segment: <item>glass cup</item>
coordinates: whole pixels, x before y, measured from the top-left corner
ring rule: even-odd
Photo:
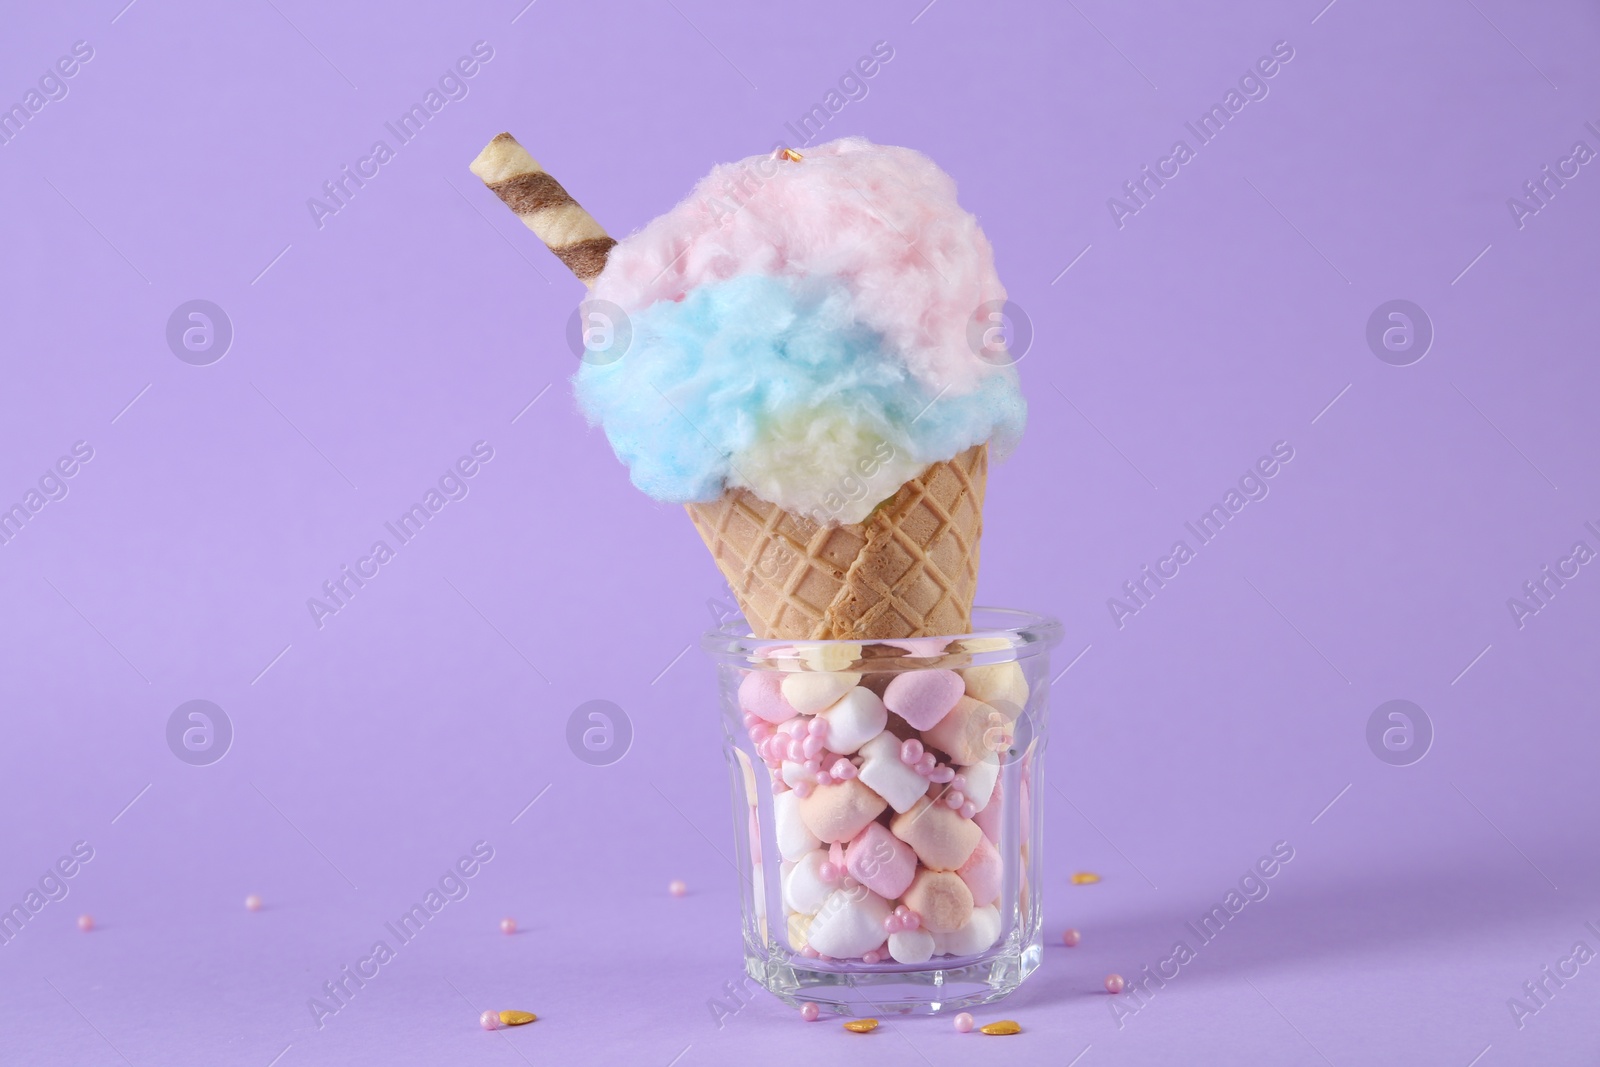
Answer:
[[[996,1001],[1013,991],[1040,964],[1042,949],[1039,869],[1049,650],[1061,637],[1056,620],[1012,609],[977,608],[973,634],[872,642],[767,640],[752,638],[740,617],[707,634],[702,644],[717,666],[734,803],[736,866],[740,872],[746,969],[753,978],[792,1006],[811,1001],[827,1012],[848,1015],[935,1014]]]

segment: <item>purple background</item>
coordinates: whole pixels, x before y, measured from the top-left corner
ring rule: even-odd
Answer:
[[[5,381],[0,412],[0,497],[9,506],[80,439],[95,457],[0,553],[6,728],[0,756],[0,899],[14,902],[78,839],[96,856],[0,953],[0,1060],[34,1064],[736,1063],[778,1050],[894,1063],[1593,1063],[1600,1046],[1600,962],[1585,967],[1519,1030],[1506,1002],[1600,923],[1595,706],[1600,578],[1589,565],[1519,630],[1505,602],[1600,522],[1593,397],[1600,171],[1590,164],[1519,230],[1505,201],[1600,123],[1599,18],[1590,4],[1476,0],[1247,2],[1211,5],[807,2],[772,6],[673,0],[412,5],[98,0],[13,13],[0,40],[0,99],[18,100],[56,58],[86,39],[95,56],[0,153]],[[1021,1020],[1026,1035],[998,1044],[929,1019],[892,1022],[868,1039],[802,1023],[765,994],[719,1023],[709,1005],[740,972],[728,801],[710,667],[692,647],[723,587],[684,515],[641,496],[570,404],[565,323],[582,290],[465,169],[489,136],[509,128],[616,234],[666,210],[712,163],[766,150],[880,39],[895,55],[824,130],[921,148],[955,176],[1037,338],[1021,369],[1033,412],[1029,436],[991,481],[981,601],[1052,612],[1064,622],[1049,765],[1045,966],[1011,1001],[979,1014]],[[1280,839],[1296,857],[1215,942],[1119,1029],[1100,980],[1158,962],[1196,917]],[[1278,440],[1296,455],[1226,530],[1120,630],[1105,604]],[[495,459],[320,631],[304,605],[478,439]],[[320,1031],[306,1004],[480,838],[494,861]],[[493,61],[320,230],[305,204],[480,39]],[[1121,230],[1105,204],[1281,39],[1295,58]],[[173,758],[163,732],[175,707],[198,697],[221,705],[237,733],[223,761],[197,768]],[[1420,303],[1438,334],[1420,363],[1388,366],[1365,343],[1367,316],[1394,297]],[[167,316],[193,297],[222,305],[237,335],[220,363],[191,367],[166,347]],[[636,735],[621,763],[592,768],[568,751],[566,717],[590,698],[619,703]],[[1437,735],[1421,763],[1387,766],[1367,748],[1368,716],[1395,697],[1421,705]],[[475,1015],[489,1006],[536,1010],[536,1026],[485,1035]]]

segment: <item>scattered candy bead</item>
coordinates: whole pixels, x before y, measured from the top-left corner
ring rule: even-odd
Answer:
[[[1021,1031],[1020,1025],[1012,1020],[1001,1020],[986,1025],[980,1028],[981,1033],[987,1035],[1014,1035]]]
[[[248,911],[260,911],[263,905],[262,899],[259,895],[251,894],[245,898],[244,904]]]
[[[1101,879],[1099,875],[1092,872],[1076,872],[1071,877],[1072,884],[1077,885],[1097,884]]]
[[[806,1002],[800,1005],[799,1012],[803,1020],[807,1022],[815,1022],[820,1016],[820,1009],[818,1005],[812,1002]]]
[[[870,1033],[878,1027],[879,1021],[875,1019],[868,1018],[866,1019],[852,1020],[844,1023],[843,1028],[848,1031],[856,1033]]]
[[[900,750],[901,761],[909,765],[914,765],[922,758],[924,751],[922,744],[918,739],[913,738],[903,741]]]
[[[502,933],[507,935],[515,933],[517,929],[517,924],[514,918],[507,917],[501,920],[499,926]]]
[[[972,1014],[963,1012],[954,1017],[954,1027],[957,1032],[962,1033],[970,1033],[974,1027],[974,1020]]]
[[[1062,942],[1068,947],[1075,947],[1080,943],[1081,937],[1080,931],[1074,928],[1067,928],[1062,935]]]
[[[497,1014],[492,1011],[487,1010],[481,1013],[479,1021],[482,1028],[486,1030],[495,1030],[499,1028],[499,1020]]]
[[[85,932],[92,930],[94,926],[94,920],[91,915],[85,914],[79,916],[77,920],[78,929]]]
[[[883,955],[877,950],[872,950],[863,954],[862,959],[865,964],[875,964],[881,961]]]
[[[499,1013],[498,1019],[501,1024],[508,1026],[524,1025],[536,1021],[537,1017],[534,1013],[514,1010],[504,1010]]]
[[[1125,983],[1123,978],[1119,975],[1114,973],[1107,976],[1104,983],[1107,991],[1112,994],[1120,994],[1125,988]]]
[[[668,890],[670,894],[676,897],[681,897],[687,894],[687,889],[686,883],[680,880],[675,880],[669,883]]]
[[[856,766],[845,757],[841,757],[833,763],[828,772],[834,780],[846,780],[856,777],[858,773]]]

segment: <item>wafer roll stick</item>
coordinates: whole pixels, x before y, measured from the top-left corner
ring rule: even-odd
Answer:
[[[607,254],[616,243],[597,222],[508,132],[495,136],[469,167],[585,285],[591,287],[605,265]]]

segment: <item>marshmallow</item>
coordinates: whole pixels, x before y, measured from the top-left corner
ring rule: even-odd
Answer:
[[[980,836],[978,844],[968,859],[956,872],[969,889],[975,902],[981,906],[995,903],[1001,894],[1004,866],[1000,854],[986,838]]]
[[[949,755],[952,763],[963,765],[977,764],[987,758],[997,758],[997,754],[1009,746],[1014,730],[1013,720],[1015,713],[1008,715],[968,696],[961,696],[951,711],[934,726],[924,732],[923,741]]]
[[[1025,707],[1029,696],[1029,687],[1020,665],[1014,661],[965,668],[963,672],[966,693],[975,699],[1001,708],[1011,715],[1016,715]]]
[[[794,951],[798,952],[807,948],[809,927],[814,923],[812,916],[791,912],[786,915],[787,937],[788,943]]]
[[[975,908],[966,924],[955,932],[935,934],[936,951],[940,953],[961,956],[978,954],[991,948],[1000,937],[1001,921],[999,910],[993,906]]]
[[[1001,836],[1004,788],[1002,780],[997,778],[992,796],[983,809],[976,812],[972,820],[980,827],[984,836],[992,843],[999,844]]]
[[[855,837],[888,806],[883,799],[856,779],[849,780],[815,788],[811,794],[800,802],[800,812],[806,826],[821,842],[844,843]],[[953,867],[966,859],[965,853]]]
[[[835,890],[829,895],[811,922],[807,935],[808,944],[820,954],[840,959],[858,957],[881,946],[886,938],[883,923],[892,910],[888,902],[859,884]]]
[[[972,893],[960,877],[949,871],[924,870],[919,871],[903,898],[903,903],[919,916],[922,928],[934,934],[955,932],[968,922],[974,906]]]
[[[909,811],[895,816],[890,825],[893,834],[911,846],[926,867],[936,871],[954,871],[967,862],[983,833],[972,820],[964,818],[943,803],[934,803],[923,797]]]
[[[790,790],[774,794],[773,801],[776,843],[783,860],[796,862],[811,851],[820,847],[821,841],[811,832],[802,816],[799,797]]]
[[[935,936],[924,929],[918,929],[898,931],[888,936],[888,946],[891,957],[897,962],[903,964],[913,964],[925,962],[930,959],[935,950]]]
[[[780,775],[783,781],[792,789],[802,782],[816,783],[816,772],[808,768],[805,764],[786,760],[780,764]]]
[[[783,880],[783,899],[786,906],[793,911],[804,915],[814,915],[834,890],[835,886],[823,880],[820,873],[822,864],[828,861],[828,853],[820,848],[808,853],[797,862]]]
[[[964,684],[962,678],[951,670],[915,670],[903,672],[895,676],[884,691],[884,702],[888,709],[901,717],[910,725],[920,731],[931,728],[953,709],[963,694]]]
[[[915,658],[932,658],[942,654],[949,643],[947,639],[939,637],[917,638],[895,640],[887,643],[896,646],[909,656]]]
[[[807,671],[783,674],[780,686],[782,696],[788,704],[802,714],[813,714],[835,703],[859,681],[860,675],[852,673]]]
[[[741,709],[772,724],[779,724],[794,718],[799,712],[784,699],[781,688],[785,676],[777,672],[756,670],[746,674],[739,687],[738,700]]]
[[[863,648],[858,642],[828,642],[819,644],[797,643],[789,647],[791,651],[809,670],[831,672],[844,670],[863,657]]]
[[[825,737],[827,750],[843,755],[853,754],[865,743],[883,732],[887,724],[888,715],[882,700],[868,688],[857,686],[847,691],[840,699],[817,715],[829,725]]]
[[[999,759],[992,757],[977,763],[961,767],[959,771],[961,777],[965,780],[964,796],[973,803],[974,812],[982,812],[989,804],[991,798],[996,791],[1000,768]]]
[[[858,772],[858,779],[878,793],[900,814],[908,810],[927,792],[928,780],[900,758],[901,740],[888,730],[864,744],[858,750],[863,759]]]
[[[851,842],[845,852],[846,867],[849,874],[875,893],[888,899],[898,898],[912,882],[917,866],[917,858],[913,850],[881,824],[873,821]]]

